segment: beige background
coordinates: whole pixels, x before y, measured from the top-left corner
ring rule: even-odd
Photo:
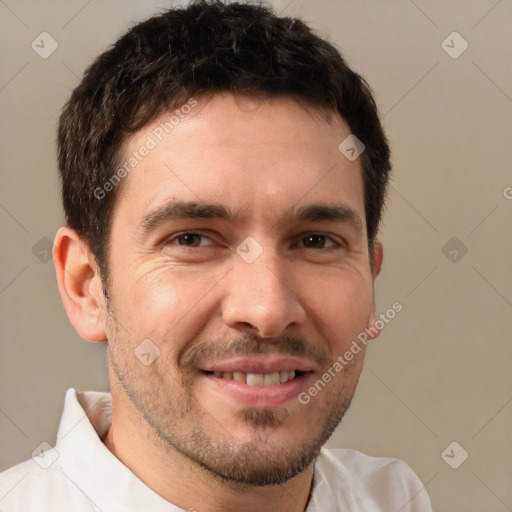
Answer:
[[[378,308],[383,312],[396,300],[405,307],[369,348],[367,363],[351,410],[329,445],[355,448],[371,454],[400,457],[410,464],[426,484],[436,511],[493,512],[512,510],[512,379],[511,374],[512,250],[512,199],[512,154],[512,2],[505,0],[389,0],[385,1],[287,0],[273,2],[277,10],[289,15],[299,15],[338,45],[352,66],[365,76],[374,90],[393,151],[394,175],[382,231],[386,262],[377,286]],[[2,64],[0,69],[1,161],[0,212],[1,233],[0,308],[1,321],[0,384],[0,470],[26,458],[43,441],[54,443],[66,388],[107,389],[103,347],[83,342],[68,323],[57,292],[52,262],[44,262],[44,249],[62,221],[55,157],[55,128],[60,109],[88,63],[135,20],[143,19],[170,2],[141,1],[0,0],[0,29]],[[47,60],[31,49],[31,42],[43,31],[48,31],[60,46]],[[470,454],[458,470],[447,466],[440,453],[455,440]],[[455,30],[470,44],[467,50],[455,60],[444,51],[440,43]],[[461,454],[458,448],[448,453],[455,462]],[[442,249],[453,236],[459,245]],[[462,258],[461,243],[468,249]]]

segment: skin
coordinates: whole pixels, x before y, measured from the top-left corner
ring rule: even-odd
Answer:
[[[186,510],[193,507],[199,511],[304,511],[307,505],[316,455],[348,408],[362,368],[364,349],[319,393],[305,406],[295,397],[273,407],[264,401],[247,406],[202,372],[209,365],[242,356],[265,363],[291,355],[309,366],[299,390],[306,391],[349,347],[358,334],[375,322],[374,282],[382,264],[382,245],[375,242],[373,272],[369,262],[361,160],[349,161],[337,148],[350,133],[348,125],[338,116],[327,119],[327,113],[284,96],[267,99],[241,98],[226,93],[198,99],[198,104],[124,179],[112,216],[112,241],[109,256],[109,304],[105,301],[98,267],[86,244],[69,227],[60,228],[55,239],[54,257],[60,294],[71,322],[81,337],[94,342],[108,341],[109,373],[113,403],[112,425],[103,443],[144,482],[166,500]],[[233,219],[195,218],[169,220],[143,235],[139,223],[147,213],[169,202],[180,200],[223,204],[235,213]],[[301,206],[342,204],[360,217],[360,227],[346,220],[297,221],[291,216]],[[168,113],[130,138],[124,144],[124,158],[140,148]],[[133,351],[147,338],[161,351],[152,364],[144,366]],[[250,264],[235,250],[248,237],[253,237],[263,252]],[[178,237],[186,231],[203,236]]]

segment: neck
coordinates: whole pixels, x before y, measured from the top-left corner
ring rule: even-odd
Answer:
[[[312,483],[313,465],[290,480],[282,484],[267,486],[254,486],[224,480],[204,469],[160,439],[137,412],[132,410],[128,400],[125,396],[117,397],[113,396],[113,413],[111,426],[103,441],[107,448],[145,484],[167,501],[185,510],[205,512],[227,512],[243,510],[247,512],[303,512],[306,508]]]

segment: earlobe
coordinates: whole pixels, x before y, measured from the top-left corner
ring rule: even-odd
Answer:
[[[57,231],[54,242],[53,255],[58,287],[65,310],[72,325],[81,337],[92,342],[98,342],[107,341],[105,326],[106,311],[102,289],[101,277],[96,262],[87,245],[74,230],[68,227],[62,227]]]

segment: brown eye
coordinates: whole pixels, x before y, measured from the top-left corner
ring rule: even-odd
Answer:
[[[201,239],[203,236],[199,234],[195,233],[185,233],[175,237],[176,243],[179,245],[190,247],[196,247],[200,246]]]
[[[199,247],[208,245],[212,245],[207,242],[211,240],[208,237],[199,233],[182,233],[171,238],[168,243],[171,245],[179,245],[183,247]]]
[[[317,234],[314,234],[306,236],[301,239],[304,243],[304,247],[309,248],[319,249],[325,248],[324,246],[326,241],[329,240],[331,244],[331,247],[335,246],[331,238],[325,235]]]

